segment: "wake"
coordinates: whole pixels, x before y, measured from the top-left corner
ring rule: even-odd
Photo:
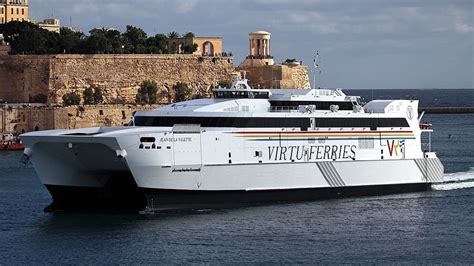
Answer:
[[[463,172],[458,172],[445,174],[443,183],[436,184],[432,185],[432,189],[435,190],[450,190],[470,188],[474,187],[474,167],[471,167],[469,171]]]

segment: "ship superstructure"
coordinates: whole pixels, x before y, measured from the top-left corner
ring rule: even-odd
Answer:
[[[419,129],[418,100],[375,100],[362,105],[359,97],[346,95],[339,89],[286,90],[282,89],[268,90],[250,88],[245,80],[236,80],[230,88],[218,88],[213,91],[213,97],[170,104],[149,112],[137,112],[130,127],[42,131],[23,134],[22,139],[26,145],[25,156],[31,160],[40,178],[53,196],[53,202],[49,209],[159,210],[235,206],[276,201],[303,200],[361,195],[370,195],[427,190],[432,183],[442,181],[443,166],[429,146],[422,145],[422,133],[430,134],[432,129]]]

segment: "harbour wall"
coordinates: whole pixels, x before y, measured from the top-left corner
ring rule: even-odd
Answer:
[[[419,110],[420,113],[424,111],[426,113],[474,113],[474,107],[420,107]]]
[[[15,104],[7,104],[0,107],[0,126],[1,132],[16,134],[39,130],[62,129],[71,129],[87,127],[121,126],[127,124],[131,120],[134,111],[141,110],[150,110],[159,107],[159,105],[129,105],[125,104],[115,105],[89,105],[61,107],[54,107],[43,105]]]

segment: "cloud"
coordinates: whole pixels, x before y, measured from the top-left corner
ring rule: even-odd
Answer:
[[[196,7],[196,5],[200,2],[197,0],[187,0],[185,1],[176,1],[176,11],[179,13],[188,13]]]

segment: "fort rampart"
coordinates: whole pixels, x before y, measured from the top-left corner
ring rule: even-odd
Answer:
[[[187,83],[193,90],[196,96],[207,95],[210,89],[221,80],[229,80],[234,69],[231,57],[203,57],[196,55],[174,55],[46,55],[4,55],[0,56],[0,99],[9,102],[29,102],[34,97],[40,94],[47,95],[47,104],[61,104],[63,95],[74,90],[80,94],[88,87],[101,88],[104,96],[104,103],[133,102],[140,84],[145,80],[152,80],[158,83],[159,95],[166,97],[173,97],[172,86],[179,81]]]

